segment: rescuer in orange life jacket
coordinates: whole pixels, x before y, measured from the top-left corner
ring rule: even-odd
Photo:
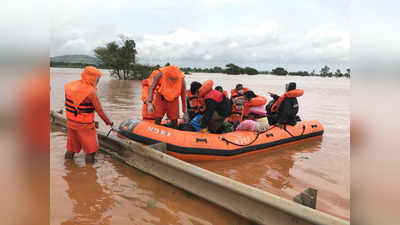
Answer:
[[[112,126],[113,124],[103,110],[100,102],[97,96],[97,85],[101,76],[101,72],[92,66],[87,66],[81,74],[81,80],[73,81],[65,84],[65,103],[67,122],[68,133],[67,148],[65,155],[65,159],[72,159],[75,153],[79,153],[82,147],[86,154],[85,158],[87,163],[93,163],[95,159],[95,154],[99,148],[94,120],[95,116],[94,112],[96,111],[97,113],[107,125]]]
[[[296,125],[297,121],[300,121],[300,119],[297,115],[299,108],[297,97],[304,95],[304,90],[300,89],[296,89],[296,82],[291,82],[286,84],[285,88],[286,92],[280,96],[276,95],[277,94],[270,93],[270,95],[273,99],[266,106],[267,116],[269,120],[270,125],[277,124],[283,124]]]
[[[154,111],[155,124],[161,124],[161,121],[165,114],[169,117],[167,118],[171,120],[173,128],[178,128],[177,121],[179,114],[179,96],[181,96],[182,108],[182,112],[185,113],[186,111],[186,86],[184,77],[185,77],[181,70],[177,66],[170,65],[156,70],[150,75],[149,80],[150,85],[147,102],[148,106],[147,110],[150,115]],[[155,89],[156,85],[159,85],[154,106],[153,105],[150,97],[152,96]]]

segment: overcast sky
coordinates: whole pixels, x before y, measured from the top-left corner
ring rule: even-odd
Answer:
[[[350,44],[349,1],[341,0],[298,0],[276,1],[254,0],[170,0],[166,1],[146,0],[137,1],[119,0],[89,0],[73,3],[69,0],[53,3],[52,14],[50,56],[69,54],[83,54],[94,55],[93,49],[117,38],[120,33],[135,39],[137,46],[139,63],[162,64],[168,62],[181,66],[201,67],[218,66],[234,63],[243,66],[251,66],[264,70],[270,70],[277,66],[283,66],[291,70],[319,70],[324,64],[334,69],[338,68],[343,69],[349,67]]]

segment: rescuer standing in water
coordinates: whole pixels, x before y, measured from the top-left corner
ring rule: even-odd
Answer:
[[[65,156],[66,159],[72,159],[75,153],[79,153],[82,147],[86,154],[85,158],[87,163],[93,163],[95,160],[95,153],[98,151],[99,147],[94,119],[96,110],[97,113],[107,125],[112,126],[113,124],[103,110],[100,102],[97,96],[97,85],[101,76],[101,72],[93,66],[87,66],[81,74],[81,80],[73,81],[65,84],[65,102],[68,132],[67,149]]]

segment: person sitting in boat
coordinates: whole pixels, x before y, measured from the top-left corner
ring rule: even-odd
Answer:
[[[237,97],[244,96],[244,93],[250,90],[248,88],[244,88],[242,84],[237,84],[235,88],[231,90],[231,100],[232,100]]]
[[[239,125],[236,129],[237,130],[251,131],[255,131],[259,133],[265,132],[268,128],[269,126],[268,119],[266,116],[266,112],[264,108],[264,106],[252,106],[254,107],[250,107],[247,119],[241,122]]]
[[[185,76],[179,68],[175,66],[171,65],[153,71],[149,78],[150,82],[150,86],[147,100],[148,108],[147,110],[150,115],[154,110],[155,123],[159,125],[161,121],[166,113],[171,122],[174,129],[178,128],[177,120],[179,116],[179,96],[181,96],[182,106],[182,112],[185,113],[186,111],[186,93]],[[154,105],[153,104],[151,97],[157,85],[160,86],[156,94]]]
[[[237,97],[233,100],[232,109],[232,115],[231,119],[233,124],[238,124],[242,121],[247,118],[248,114],[249,108],[255,106],[263,106],[267,103],[267,98],[263,96],[259,95],[257,95],[252,91],[247,91],[243,96]]]
[[[267,98],[263,96],[259,95],[257,95],[252,91],[248,91],[244,94],[246,102],[245,100],[243,111],[243,118],[247,118],[249,113],[249,109],[252,107],[259,106],[264,106],[267,102]]]
[[[198,94],[198,92],[197,92],[200,88],[202,86],[200,82],[196,81],[194,81],[191,83],[190,90],[187,90],[186,94],[187,100],[187,112],[184,116],[184,120],[187,122],[191,120],[197,115],[203,112],[205,110],[204,109],[200,103],[201,99],[199,99]]]
[[[204,99],[202,103],[205,107],[204,113],[201,119],[200,132],[207,133],[205,132],[218,133],[222,133],[223,129],[223,123],[226,117],[231,116],[231,106],[230,102],[223,93],[212,88],[213,84],[213,80],[207,80],[198,91],[198,95]]]
[[[296,89],[296,82],[291,82],[286,84],[285,88],[286,92],[278,98],[277,95],[270,93],[271,96],[274,100],[274,102],[270,104],[270,102],[266,107],[267,114],[269,121],[269,125],[278,124],[288,124],[294,126],[301,119],[297,115],[299,108],[297,97],[304,95],[304,90],[300,89]]]
[[[231,99],[232,105],[232,110],[231,121],[234,125],[235,124],[239,122],[240,122],[242,113],[243,113],[244,108],[244,104],[246,101],[245,97],[243,96],[239,96],[241,97],[238,97]]]
[[[218,86],[214,88],[216,89],[215,90],[219,91],[225,95],[227,99],[228,98],[229,99],[228,93],[225,89],[224,91],[222,86]]]

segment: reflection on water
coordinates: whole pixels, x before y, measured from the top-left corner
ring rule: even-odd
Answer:
[[[187,83],[197,80],[203,82],[208,79],[213,79],[216,85],[221,85],[228,90],[232,88],[238,83],[242,83],[257,93],[266,95],[268,91],[279,94],[283,92],[285,82],[294,81],[306,92],[299,100],[302,120],[319,120],[325,127],[324,138],[320,137],[249,156],[226,161],[196,163],[196,165],[247,184],[290,199],[308,187],[318,188],[317,209],[346,219],[350,218],[350,194],[349,117],[350,112],[349,99],[350,83],[348,79],[327,79],[315,77],[241,76],[230,76],[219,74],[194,74],[187,77]],[[240,218],[205,201],[187,193],[101,154],[97,155],[98,161],[93,167],[85,167],[83,155],[78,155],[74,163],[64,165],[63,154],[65,150],[66,136],[52,130],[51,137],[51,153],[52,201],[52,224],[88,224],[92,223],[121,224],[246,224]],[[141,113],[141,81],[122,81],[112,80],[107,76],[107,71],[103,71],[103,77],[100,82],[98,94],[105,110],[116,124],[128,118],[139,118]],[[51,69],[51,110],[63,109],[64,101],[63,84],[79,78],[80,69]],[[100,129],[107,130],[106,126],[100,120]]]
[[[237,224],[245,225],[250,223],[242,218],[217,206],[135,169],[101,153],[96,156],[97,162],[93,165],[85,165],[84,154],[79,153],[73,161],[64,161],[63,152],[66,139],[66,135],[53,129],[51,134],[52,144],[52,158],[51,163],[52,191],[51,224],[75,225],[92,224],[114,224],[118,225],[125,224],[183,224],[187,225],[196,224],[208,225],[213,224],[220,224],[224,225]]]
[[[65,165],[66,175],[62,178],[67,182],[68,188],[67,192],[69,199],[73,200],[73,211],[75,215],[61,224],[64,225],[87,224],[87,225],[94,224],[110,224],[111,215],[107,216],[104,215],[107,211],[115,202],[111,195],[105,192],[102,187],[97,181],[98,178],[96,169],[91,164],[84,167],[75,165],[75,161],[65,161]],[[84,191],[86,190],[91,190],[88,192]]]
[[[297,161],[306,160],[309,154],[319,150],[322,139],[321,137],[316,137],[310,140],[299,142],[293,145],[276,148],[270,151],[264,152],[246,157],[239,158],[234,160],[217,162],[212,161],[208,162],[197,163],[195,164],[201,167],[250,185],[255,186],[268,191],[283,194],[282,190],[293,189],[293,185],[291,182],[292,176],[291,171]]]

